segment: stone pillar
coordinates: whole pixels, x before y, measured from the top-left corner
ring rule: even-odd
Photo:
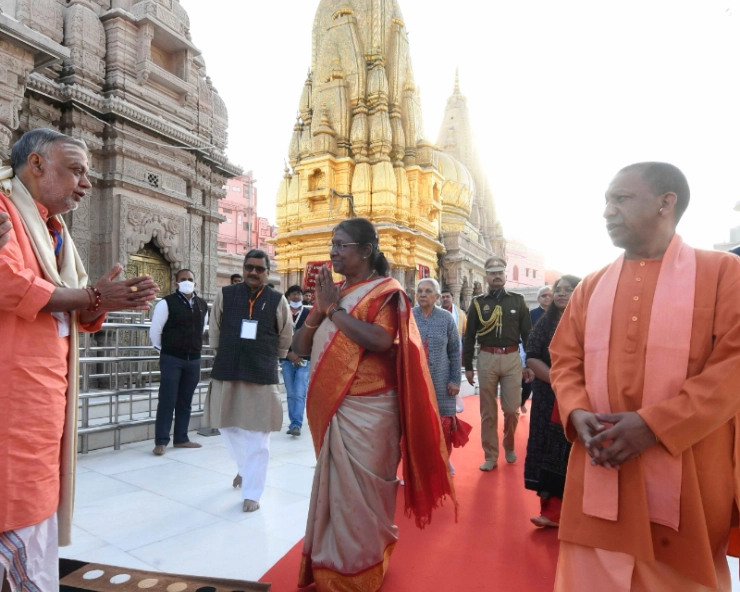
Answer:
[[[34,54],[0,38],[0,53],[3,57],[3,61],[0,65],[0,72],[3,82],[0,86],[0,157],[4,163],[9,160],[12,143],[13,131],[19,128],[19,113],[24,97],[26,81],[34,66]]]
[[[455,283],[453,284],[447,284],[447,289],[449,289],[452,295],[453,302],[462,308],[466,309],[467,311],[467,307],[463,307],[461,297],[462,283]]]
[[[462,309],[467,310],[471,303],[473,290],[469,285],[462,287],[460,299],[460,304]]]

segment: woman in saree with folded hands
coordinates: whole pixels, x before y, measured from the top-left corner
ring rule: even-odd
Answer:
[[[346,280],[335,286],[330,270],[322,267],[317,278],[316,301],[312,313],[294,337],[293,350],[299,355],[311,355],[311,373],[307,401],[307,416],[318,460],[314,479],[298,585],[302,587],[315,583],[318,591],[351,591],[374,592],[380,588],[398,535],[394,520],[398,482],[396,472],[403,453],[405,510],[421,529],[430,522],[432,511],[448,495],[455,501],[435,395],[419,335],[404,288],[394,279],[386,277],[390,267],[379,249],[376,229],[366,218],[347,219],[334,228],[329,251],[333,269]]]

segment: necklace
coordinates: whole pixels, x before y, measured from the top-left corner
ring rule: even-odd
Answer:
[[[377,272],[374,269],[371,274],[366,278],[363,280],[358,281],[360,282],[356,282],[356,284],[359,284],[365,282],[369,280],[374,276],[375,276]],[[347,280],[345,280],[342,284],[341,288],[339,289],[341,290],[345,289],[347,286]],[[351,284],[349,285],[353,285],[355,284]]]

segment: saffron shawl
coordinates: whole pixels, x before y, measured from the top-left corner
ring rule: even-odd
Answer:
[[[649,322],[646,357],[646,366],[649,370],[645,375],[642,406],[648,407],[678,395],[687,377],[695,295],[696,271],[696,252],[676,234],[663,257]],[[592,411],[604,414],[612,413],[608,390],[608,370],[612,317],[615,297],[624,259],[623,255],[612,264],[599,281],[589,302],[585,330],[585,381]],[[650,521],[678,530],[680,518],[680,497],[682,477],[682,458],[672,456],[663,446],[655,445],[639,455],[643,466]],[[591,465],[591,458],[587,455],[584,482],[583,512],[587,515],[613,521],[618,520],[619,492],[618,487],[619,471]]]
[[[401,284],[391,278],[379,278],[342,290],[339,303],[352,317],[372,323],[381,308],[392,299],[396,299],[398,312],[397,363],[398,396],[401,426],[405,507],[406,515],[413,515],[418,528],[424,528],[431,520],[432,512],[446,496],[450,496],[456,504],[453,486],[448,468],[448,459],[434,390],[428,370],[418,329],[412,317],[410,305]],[[306,413],[313,437],[315,452],[318,457],[328,425],[351,386],[364,351],[362,347],[348,339],[327,316],[315,333],[311,369],[311,377],[307,397]]]
[[[68,229],[61,216],[54,217],[61,224],[63,243],[61,253],[61,264],[58,269],[52,242],[45,222],[42,218],[34,201],[27,189],[17,177],[11,177],[14,171],[9,167],[3,167],[0,171],[0,186],[18,211],[45,279],[56,286],[68,288],[84,288],[87,284],[88,278],[81,259],[75,247]],[[61,443],[60,498],[58,512],[59,534],[59,546],[71,545],[71,530],[74,499],[74,478],[76,469],[79,372],[78,353],[79,349],[78,322],[78,315],[76,311],[70,312],[69,348],[65,421],[65,427]]]

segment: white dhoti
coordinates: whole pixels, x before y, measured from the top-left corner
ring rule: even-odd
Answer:
[[[0,533],[0,588],[6,576],[13,592],[59,592],[58,543],[58,526],[56,514],[38,524],[6,532]]]
[[[270,432],[262,432],[246,430],[236,427],[220,427],[220,431],[227,449],[231,457],[236,463],[239,474],[242,478],[242,497],[246,500],[259,501],[264,491],[269,457]]]

